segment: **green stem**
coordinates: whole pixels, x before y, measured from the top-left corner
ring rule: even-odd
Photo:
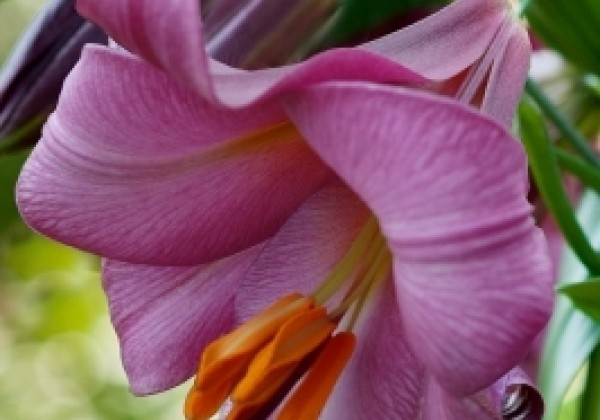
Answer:
[[[586,139],[571,123],[554,105],[537,84],[529,78],[525,86],[526,91],[541,109],[563,134],[569,142],[581,155],[587,162],[600,169],[600,161]]]
[[[585,185],[591,188],[600,194],[600,171],[584,162],[572,154],[565,151],[559,148],[554,148],[554,151],[559,167],[578,177]]]
[[[521,137],[529,158],[529,164],[541,195],[560,228],[565,238],[581,261],[588,269],[590,273],[600,273],[600,258],[590,244],[575,216],[563,187],[555,156],[546,132],[543,122],[531,104],[526,101],[521,101],[519,108],[519,121],[521,132]]]
[[[583,392],[582,401],[579,419],[600,419],[600,398],[597,397],[600,395],[600,347],[597,346],[590,355],[588,362],[588,369],[586,385]]]

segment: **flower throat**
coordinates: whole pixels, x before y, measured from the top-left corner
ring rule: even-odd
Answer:
[[[209,419],[229,399],[232,405],[225,418],[230,420],[267,417],[277,409],[277,419],[302,420],[317,419],[355,348],[356,340],[352,331],[366,300],[383,280],[389,276],[391,268],[391,255],[374,217],[370,217],[344,256],[315,290],[306,296],[295,292],[283,297],[232,331],[209,344],[201,356],[197,375],[186,400],[184,411],[188,420]]]

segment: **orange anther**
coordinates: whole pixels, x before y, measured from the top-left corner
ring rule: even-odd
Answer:
[[[286,403],[278,416],[278,420],[313,420],[317,419],[334,387],[336,382],[351,356],[355,347],[356,340],[353,334],[347,332],[343,332],[336,335],[329,340],[304,379]]]
[[[234,384],[230,382],[224,382],[217,386],[203,392],[194,386],[188,393],[185,402],[184,413],[187,420],[209,420],[215,412],[219,409],[229,394]]]
[[[228,334],[218,339],[207,346],[203,353],[195,386],[201,390],[207,390],[219,386],[224,382],[236,382],[244,373],[248,365],[259,349],[272,339],[284,323],[296,314],[309,310],[313,304],[310,299],[299,294],[292,294],[281,299]]]
[[[266,409],[270,400],[284,387],[286,383],[294,374],[297,367],[295,364],[286,368],[279,368],[277,377],[273,377],[271,382],[265,383],[263,388],[257,393],[255,398],[251,400],[245,400],[242,402],[234,402],[231,410],[227,416],[227,420],[244,420],[257,417],[257,414]]]
[[[291,318],[284,324],[270,343],[259,352],[249,365],[247,372],[232,392],[231,397],[234,403],[265,401],[278,389],[293,372],[300,362],[326,340],[331,334],[337,325],[329,320],[325,308],[319,307],[298,314]],[[278,384],[274,390],[273,384]]]
[[[186,399],[184,410],[187,420],[198,420],[210,418],[223,403],[235,385],[244,374],[251,360],[262,347],[273,338],[282,325],[293,316],[308,310],[314,305],[311,300],[299,294],[292,294],[281,299],[228,334],[211,343],[205,350],[202,356],[198,373],[195,382]]]

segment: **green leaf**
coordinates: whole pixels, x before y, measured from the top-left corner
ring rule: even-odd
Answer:
[[[588,370],[588,366],[586,363],[576,375],[569,388],[564,398],[558,417],[559,420],[573,420],[577,419],[578,414],[581,410],[582,397]]]
[[[556,156],[558,164],[561,168],[568,171],[578,177],[581,182],[596,192],[600,194],[600,170],[597,168],[590,165],[572,154],[562,150],[559,148],[554,148],[554,152]]]
[[[567,299],[560,297],[557,305],[542,358],[541,367],[540,384],[546,407],[545,420],[552,420],[556,419],[566,393],[577,373],[586,362],[589,356],[600,341],[600,327],[593,321],[571,305]]]
[[[591,246],[582,229],[575,218],[574,213],[564,189],[554,153],[542,119],[533,106],[524,100],[519,107],[518,119],[520,136],[526,149],[531,169],[542,198],[556,221],[566,240],[583,263],[592,273],[600,273],[600,258]]]
[[[421,8],[429,8],[442,6],[450,2],[450,0],[343,0],[335,22],[331,30],[326,36],[320,47],[328,47],[342,44],[352,38],[362,33],[372,33],[373,29],[392,21],[400,15],[409,11]]]
[[[543,39],[546,45],[556,49],[570,61],[584,71],[590,71],[600,75],[600,36],[598,36],[598,28],[600,28],[600,2],[596,0],[579,0],[575,1],[555,0],[535,0],[529,6],[526,13],[528,21],[535,33]]]
[[[574,306],[589,316],[598,323],[600,323],[600,278],[591,278],[583,282],[579,283],[566,284],[559,287],[558,291],[568,297],[572,302]]]
[[[570,300],[564,296],[558,295],[555,310],[547,330],[546,340],[541,360],[540,383],[541,391],[544,396],[546,409],[545,420],[553,420],[557,419],[565,394],[576,376],[600,341],[600,326],[574,306]],[[600,244],[600,199],[595,193],[587,191],[583,196],[577,215],[577,219],[590,239],[596,246]],[[561,287],[566,284],[577,283],[589,277],[589,272],[572,250],[568,248],[561,259],[558,276]]]
[[[600,169],[600,161],[597,156],[595,151],[591,147],[587,139],[556,106],[546,95],[534,80],[528,79],[525,86],[526,91],[544,113],[555,125],[565,137],[566,140],[577,150],[586,161]]]
[[[600,392],[600,347],[597,345],[590,356],[588,362],[588,371],[586,385],[582,397],[579,418],[582,419],[600,419],[600,399],[597,397]]]

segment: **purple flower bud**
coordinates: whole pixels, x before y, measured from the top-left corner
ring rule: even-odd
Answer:
[[[20,146],[35,142],[40,135],[40,129],[47,116],[55,107],[63,80],[79,58],[81,49],[87,42],[107,44],[108,37],[97,27],[78,15],[74,7],[74,0],[52,0],[32,22],[18,42],[0,74],[0,143],[11,133],[23,128],[25,132],[19,133],[17,142]]]

